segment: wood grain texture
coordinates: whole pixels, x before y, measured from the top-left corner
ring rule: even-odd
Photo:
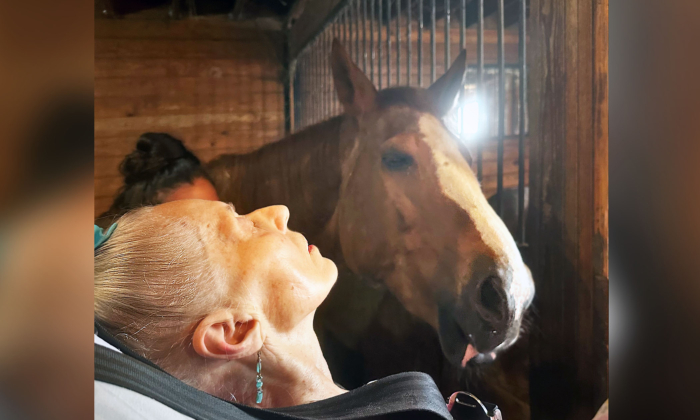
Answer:
[[[607,219],[608,194],[607,175],[607,0],[532,0],[530,20],[529,90],[530,128],[530,207],[528,224],[529,262],[536,282],[537,294],[534,304],[537,317],[530,342],[531,419],[591,419],[607,397],[608,357],[608,281],[607,262],[608,242]]]
[[[251,151],[284,136],[283,88],[280,79],[280,32],[262,30],[248,23],[213,17],[172,21],[144,19],[96,19],[95,27],[95,216],[106,210],[122,182],[118,169],[119,163],[133,148],[140,134],[150,131],[167,132],[180,139],[205,162],[222,153]]]

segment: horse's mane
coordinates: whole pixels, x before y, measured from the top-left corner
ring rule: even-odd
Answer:
[[[435,107],[429,93],[426,89],[412,87],[402,86],[383,89],[377,93],[376,102],[379,109],[385,109],[392,106],[399,106],[403,105],[421,112],[426,112],[435,114]]]
[[[337,116],[299,131],[250,153],[222,155],[208,164],[208,171],[213,180],[221,199],[233,203],[241,214],[266,206],[280,204],[286,204],[291,209],[293,226],[296,230],[302,227],[307,231],[314,231],[330,219],[337,203],[341,179],[340,170],[340,146],[339,142],[342,116]]]

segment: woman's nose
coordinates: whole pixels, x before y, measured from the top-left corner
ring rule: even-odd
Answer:
[[[261,219],[270,224],[283,233],[287,233],[287,225],[290,215],[289,209],[283,205],[277,205],[275,206],[271,206],[260,209],[254,212],[255,217]]]

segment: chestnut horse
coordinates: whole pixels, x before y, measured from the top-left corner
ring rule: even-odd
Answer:
[[[301,232],[341,267],[341,277],[317,315],[317,328],[322,344],[329,333],[346,348],[361,352],[361,342],[377,319],[376,313],[405,309],[409,314],[385,317],[386,330],[397,331],[410,324],[421,331],[410,345],[419,348],[436,331],[441,351],[456,371],[471,359],[490,359],[517,340],[524,312],[534,296],[534,283],[507,228],[489,205],[470,166],[471,159],[465,147],[445,126],[441,119],[450,111],[463,84],[466,67],[466,51],[462,52],[446,73],[429,88],[397,87],[377,91],[336,40],[333,44],[331,66],[336,91],[345,113],[307,128],[249,154],[220,156],[208,166],[221,200],[233,203],[240,214],[268,205],[283,204],[291,209],[290,228]],[[408,324],[392,323],[403,316],[411,318]],[[395,301],[387,303],[383,290],[387,290]],[[335,372],[335,376],[346,377],[353,372]],[[334,356],[326,352],[332,370]],[[374,354],[363,354],[367,362]],[[350,363],[338,363],[347,370]],[[421,357],[441,356],[425,353]]]

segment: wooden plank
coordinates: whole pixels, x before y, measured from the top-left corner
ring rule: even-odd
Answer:
[[[265,145],[258,142],[248,144],[220,143],[210,147],[200,147],[193,145],[189,142],[185,141],[187,146],[202,162],[206,162],[223,154],[236,153],[248,153],[255,150]],[[99,160],[101,166],[100,173],[95,175],[95,179],[109,178],[118,174],[118,169],[119,165],[126,155],[132,151],[135,140],[124,144],[129,146],[124,149],[122,153],[116,154],[113,156],[96,156],[96,160]]]
[[[153,95],[142,97],[123,97],[95,98],[95,119],[102,119],[128,117],[142,117],[162,115],[166,111],[173,115],[210,114],[218,114],[229,113],[233,114],[260,113],[262,118],[268,118],[263,114],[280,113],[283,106],[279,94],[251,94],[239,95],[238,97],[214,102],[211,97],[207,97],[203,95],[187,97],[168,98],[161,95]],[[250,103],[245,102],[245,98],[250,98]]]
[[[276,66],[263,65],[258,57],[245,57],[232,60],[231,58],[211,59],[161,58],[136,58],[115,57],[111,58],[95,58],[95,79],[132,77],[139,78],[152,77],[195,77],[217,79],[232,77],[253,76],[257,75],[264,79],[278,80],[279,70]]]
[[[271,63],[277,60],[275,50],[255,42],[232,42],[227,40],[157,39],[132,39],[110,38],[97,38],[95,42],[95,58],[183,58],[194,59],[231,58],[242,59],[256,57],[263,59],[268,59]]]
[[[608,126],[608,0],[597,0],[593,6],[593,87],[592,91],[594,144],[593,149],[593,182],[595,186],[593,197],[593,250],[592,254],[594,287],[593,288],[593,336],[602,338],[593,344],[594,369],[591,370],[594,390],[592,399],[596,402],[608,397],[609,381],[609,334],[609,316],[608,303],[609,299],[608,274]]]
[[[234,77],[223,79],[207,79],[195,77],[157,78],[114,78],[102,79],[95,87],[95,98],[110,97],[139,97],[157,95],[162,95],[168,97],[181,97],[187,95],[198,95],[211,96],[215,94],[214,98],[224,98],[229,97],[235,99],[239,98],[241,94],[246,95],[264,94],[268,93],[282,95],[282,86],[278,81],[248,75],[239,78]]]
[[[94,218],[96,218],[103,213],[109,209],[113,200],[113,197],[96,197],[94,201]]]
[[[593,129],[594,124],[592,112],[593,108],[593,59],[594,47],[592,43],[593,35],[592,12],[593,8],[589,2],[577,1],[577,19],[580,23],[577,28],[577,45],[584,47],[577,50],[577,91],[579,107],[577,117],[580,122],[578,129],[578,146],[577,155],[589,157],[583,159],[578,157],[578,199],[578,256],[578,276],[584,280],[577,284],[576,297],[578,312],[575,355],[579,380],[589,392],[580,393],[574,417],[582,418],[588,415],[589,406],[595,405],[594,396],[594,388],[597,384],[594,378],[598,371],[588,367],[594,358],[592,341],[594,329],[594,288],[595,282],[593,270],[593,235],[594,201],[593,166],[595,162],[593,153],[594,145]],[[582,79],[587,83],[578,83]]]
[[[270,31],[257,30],[249,24],[238,22],[233,22],[226,18],[208,17],[193,19],[169,20],[137,20],[115,19],[95,19],[95,38],[154,39],[177,39],[184,40],[203,39],[237,41],[258,41],[260,36]]]
[[[534,304],[539,317],[530,340],[530,378],[531,418],[590,419],[607,396],[607,272],[602,261],[607,261],[607,49],[607,3],[596,0],[531,0],[530,19],[529,93],[530,125],[530,205],[528,225],[529,261],[536,282],[537,292]]]
[[[282,125],[266,128],[251,126],[245,128],[222,125],[210,125],[206,127],[197,127],[193,129],[171,129],[166,132],[182,140],[188,148],[195,150],[214,149],[228,147],[237,149],[240,153],[258,148],[265,144],[280,139],[283,135],[283,129]],[[130,152],[142,132],[131,134],[121,132],[113,136],[106,136],[100,135],[95,137],[95,157],[116,157],[123,156]]]
[[[239,132],[277,130],[283,123],[283,117],[271,116],[274,120],[265,118],[270,114],[263,114],[263,118],[255,113],[235,114],[170,115],[150,117],[118,118],[95,120],[95,133],[96,137],[102,136],[109,137],[120,135],[128,135],[137,136],[144,132],[153,131],[175,133],[189,133],[201,131],[216,132]]]

